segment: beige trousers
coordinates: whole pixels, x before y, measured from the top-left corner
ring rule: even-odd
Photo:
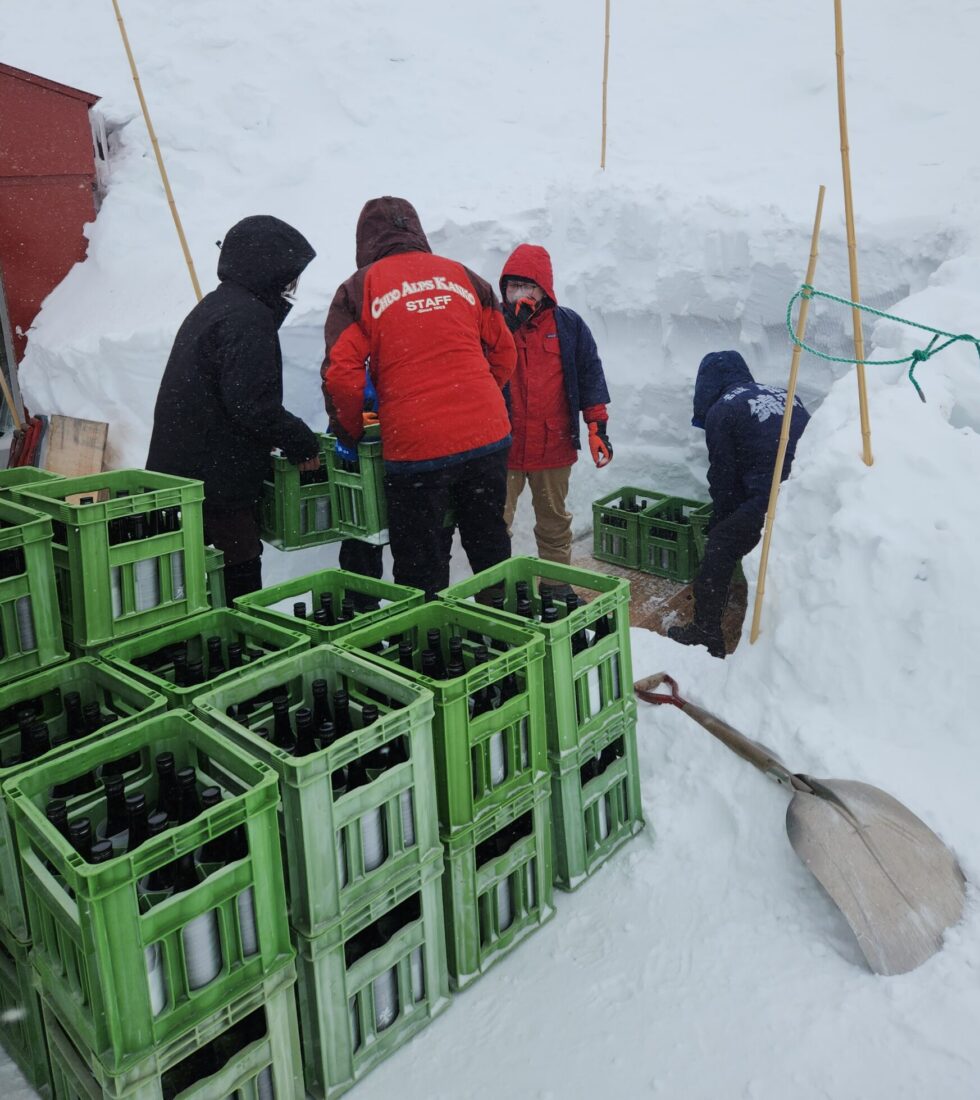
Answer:
[[[536,520],[534,531],[539,558],[570,565],[572,536],[572,515],[566,510],[565,503],[568,490],[571,466],[528,472],[508,469],[507,492],[504,516],[509,535],[519,498],[526,483],[530,484],[533,506]]]

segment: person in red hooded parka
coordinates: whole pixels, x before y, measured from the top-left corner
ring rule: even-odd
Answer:
[[[415,208],[404,198],[385,196],[367,201],[356,225],[356,272],[338,288],[326,319],[323,391],[331,425],[343,447],[353,446],[362,435],[366,361],[377,395],[394,581],[423,589],[429,599],[448,585],[450,546],[443,525],[447,510],[453,513],[471,568],[477,573],[510,556],[510,538],[503,519],[510,426],[502,389],[516,365],[514,343],[491,285],[460,263],[432,253]]]
[[[514,336],[518,354],[517,367],[506,392],[511,420],[512,443],[508,460],[508,478],[505,520],[509,531],[524,484],[529,483],[536,520],[534,532],[540,559],[570,564],[572,516],[565,507],[571,470],[580,447],[579,412],[588,427],[588,442],[596,467],[607,466],[614,454],[607,432],[609,394],[596,345],[588,326],[575,311],[557,305],[550,254],[540,245],[520,244],[505,263],[500,281],[506,321]]]

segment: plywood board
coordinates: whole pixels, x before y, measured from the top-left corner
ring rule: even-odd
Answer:
[[[39,465],[48,470],[70,477],[88,475],[102,471],[108,432],[108,423],[57,415],[51,415],[41,450]]]

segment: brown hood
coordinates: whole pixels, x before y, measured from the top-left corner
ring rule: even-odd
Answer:
[[[356,230],[356,267],[360,269],[389,255],[408,252],[432,252],[415,209],[407,200],[389,195],[367,201],[359,217]]]

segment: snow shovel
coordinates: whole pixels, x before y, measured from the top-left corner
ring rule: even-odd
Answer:
[[[941,948],[944,932],[961,918],[965,901],[965,879],[953,854],[934,832],[897,800],[878,788],[853,780],[823,779],[791,773],[773,752],[743,735],[716,716],[681,697],[675,680],[664,672],[636,682],[635,693],[648,703],[676,705],[739,756],[794,793],[787,810],[787,833],[794,850],[836,904],[851,927],[872,970],[883,975],[902,974],[917,968]],[[657,693],[653,690],[666,682],[670,693]]]

